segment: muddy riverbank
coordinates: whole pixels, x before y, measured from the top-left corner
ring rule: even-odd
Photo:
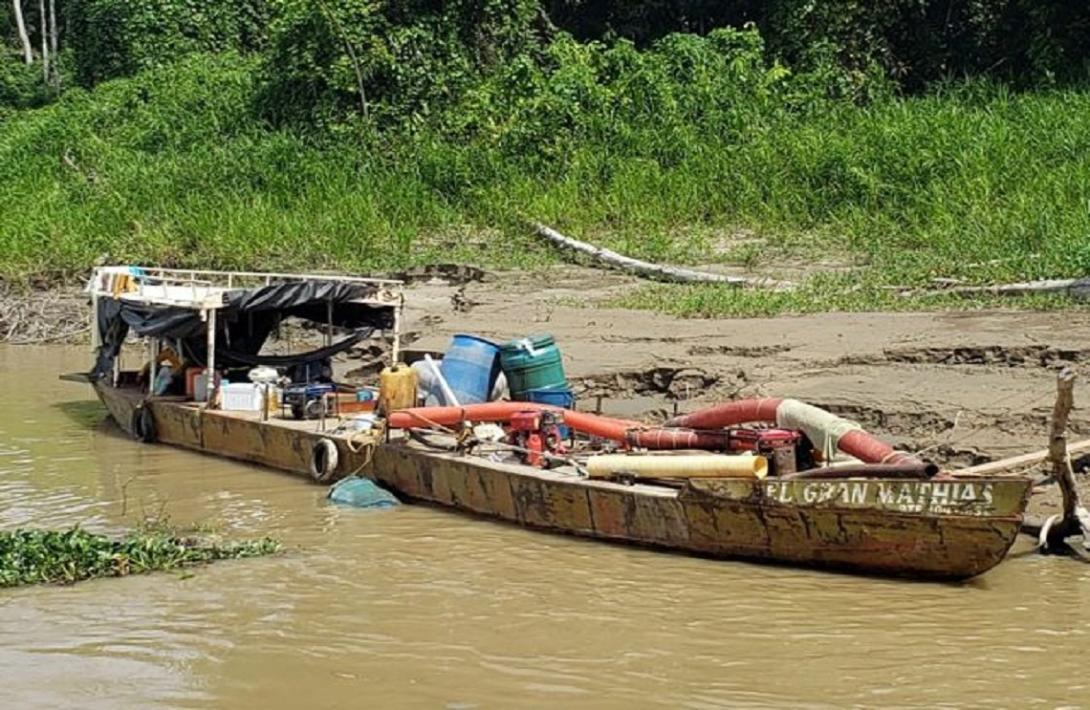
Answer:
[[[545,330],[556,335],[582,408],[600,406],[609,413],[650,420],[740,396],[788,396],[806,400],[852,419],[897,445],[952,467],[970,465],[1045,447],[1057,369],[1067,365],[1090,376],[1090,312],[971,311],[931,313],[841,313],[738,319],[681,319],[658,313],[615,308],[607,305],[644,282],[621,274],[567,266],[528,272],[488,273],[469,267],[435,267],[397,275],[409,280],[404,341],[412,348],[443,351],[453,333],[468,332],[499,340]],[[46,342],[86,337],[86,306],[78,289],[22,294],[18,310],[0,310],[0,332],[14,313],[46,312],[31,332]],[[337,368],[363,379],[374,376],[382,360],[382,348],[364,345],[340,361]],[[1075,391],[1076,407],[1070,422],[1071,438],[1090,438],[1090,380],[1083,376]]]
[[[408,329],[413,347],[442,350],[454,332],[474,332],[497,340],[534,331],[552,331],[563,347],[566,366],[585,407],[601,396],[611,412],[653,419],[739,396],[792,396],[824,406],[892,439],[897,445],[951,464],[970,464],[1044,447],[1057,370],[1064,365],[1090,371],[1090,313],[999,311],[932,313],[833,313],[788,317],[736,319],[678,319],[667,315],[602,306],[637,284],[625,276],[568,268],[539,274],[498,276],[463,284],[417,283],[408,294]],[[1071,422],[1072,436],[1090,436],[1090,383],[1084,379],[1076,390],[1076,409]]]

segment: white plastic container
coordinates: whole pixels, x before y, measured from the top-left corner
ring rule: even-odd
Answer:
[[[375,427],[376,417],[373,413],[364,413],[353,416],[344,423],[344,426],[347,430],[357,432],[369,431]]]
[[[206,372],[202,372],[194,377],[194,400],[198,402],[203,402],[207,400],[208,382],[208,377]],[[222,382],[222,376],[217,371],[215,381],[218,383]]]
[[[260,412],[263,404],[265,386],[247,382],[248,383],[224,383],[221,388],[222,396],[222,409],[226,411],[245,411]]]

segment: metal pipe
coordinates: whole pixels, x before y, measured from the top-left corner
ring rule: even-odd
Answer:
[[[208,309],[206,312],[207,336],[206,389],[206,399],[204,405],[206,408],[213,407],[214,403],[214,396],[218,389],[215,367],[216,323],[216,309]]]
[[[936,464],[929,462],[921,462],[913,463],[907,462],[895,464],[856,464],[818,468],[784,475],[782,480],[831,479],[858,478],[912,478],[931,479],[939,473],[939,468]]]
[[[447,403],[451,406],[456,407],[460,406],[456,396],[430,354],[425,354],[424,357],[426,363],[431,370],[437,381]]]

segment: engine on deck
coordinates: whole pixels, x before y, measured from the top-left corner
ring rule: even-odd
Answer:
[[[508,425],[508,442],[519,449],[519,456],[523,463],[540,468],[548,468],[566,454],[562,432],[563,416],[562,412],[529,410],[516,413],[510,418]]]

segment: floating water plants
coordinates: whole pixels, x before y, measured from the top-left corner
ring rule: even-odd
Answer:
[[[158,530],[138,531],[120,539],[99,535],[75,527],[66,531],[22,530],[0,532],[0,588],[43,583],[68,584],[87,579],[181,569],[220,560],[254,557],[272,554],[280,549],[280,543],[269,538],[227,543],[220,543],[197,537],[186,537],[172,531]]]

